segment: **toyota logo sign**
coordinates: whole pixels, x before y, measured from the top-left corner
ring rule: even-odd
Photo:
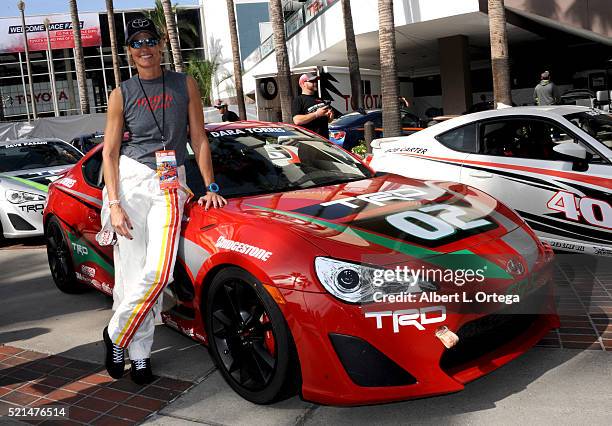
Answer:
[[[131,26],[134,28],[142,28],[147,27],[150,25],[150,21],[147,19],[136,19],[131,22]]]

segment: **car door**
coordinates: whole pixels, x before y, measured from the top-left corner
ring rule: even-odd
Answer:
[[[75,265],[75,270],[79,273],[78,278],[91,283],[105,293],[111,293],[114,285],[113,250],[113,246],[100,246],[97,242],[95,237],[101,228],[101,222],[102,190],[104,186],[102,167],[102,149],[98,151],[84,162],[81,169],[83,177],[83,181],[79,188],[79,198],[83,200],[81,216],[82,218],[76,226],[78,240],[73,241],[73,258]]]
[[[479,152],[468,156],[464,163],[461,174],[461,182],[479,188],[512,207],[520,214],[542,239],[549,242],[556,248],[580,252],[593,252],[612,248],[610,193],[605,188],[603,176],[611,176],[610,163],[570,130],[552,119],[529,116],[485,120],[479,123]],[[576,142],[590,152],[591,158],[580,168],[569,158],[564,158],[553,150],[557,144]]]

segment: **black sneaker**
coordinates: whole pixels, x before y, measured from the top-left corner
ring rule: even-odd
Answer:
[[[105,366],[108,373],[113,379],[119,379],[123,376],[125,364],[124,353],[124,349],[113,343],[109,336],[107,326],[103,331],[103,338],[105,345]]]
[[[130,361],[132,365],[131,372],[131,378],[134,383],[141,385],[145,385],[154,382],[155,378],[152,373],[150,358],[140,359]]]

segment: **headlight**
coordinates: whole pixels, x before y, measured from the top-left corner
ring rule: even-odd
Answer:
[[[435,284],[422,280],[415,279],[411,275],[407,280],[397,281],[387,279],[385,272],[392,274],[396,271],[356,264],[318,256],[315,260],[315,269],[318,278],[326,290],[336,297],[344,301],[352,303],[373,303],[375,293],[385,294],[416,293],[427,291],[435,291],[439,288]]]
[[[6,190],[6,197],[8,201],[14,204],[21,204],[26,202],[41,201],[45,201],[46,197],[42,195],[30,193],[29,192],[10,190]]]

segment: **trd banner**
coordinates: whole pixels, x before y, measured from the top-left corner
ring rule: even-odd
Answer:
[[[24,47],[22,26],[20,17],[0,19],[0,53],[17,52],[24,52]],[[50,27],[51,49],[73,48],[74,44],[71,18],[69,14],[49,15]],[[83,47],[99,46],[101,42],[101,36],[99,18],[98,13],[86,13],[80,14],[81,34]],[[28,37],[28,46],[31,51],[47,50],[47,39],[44,24],[44,16],[25,17]]]

